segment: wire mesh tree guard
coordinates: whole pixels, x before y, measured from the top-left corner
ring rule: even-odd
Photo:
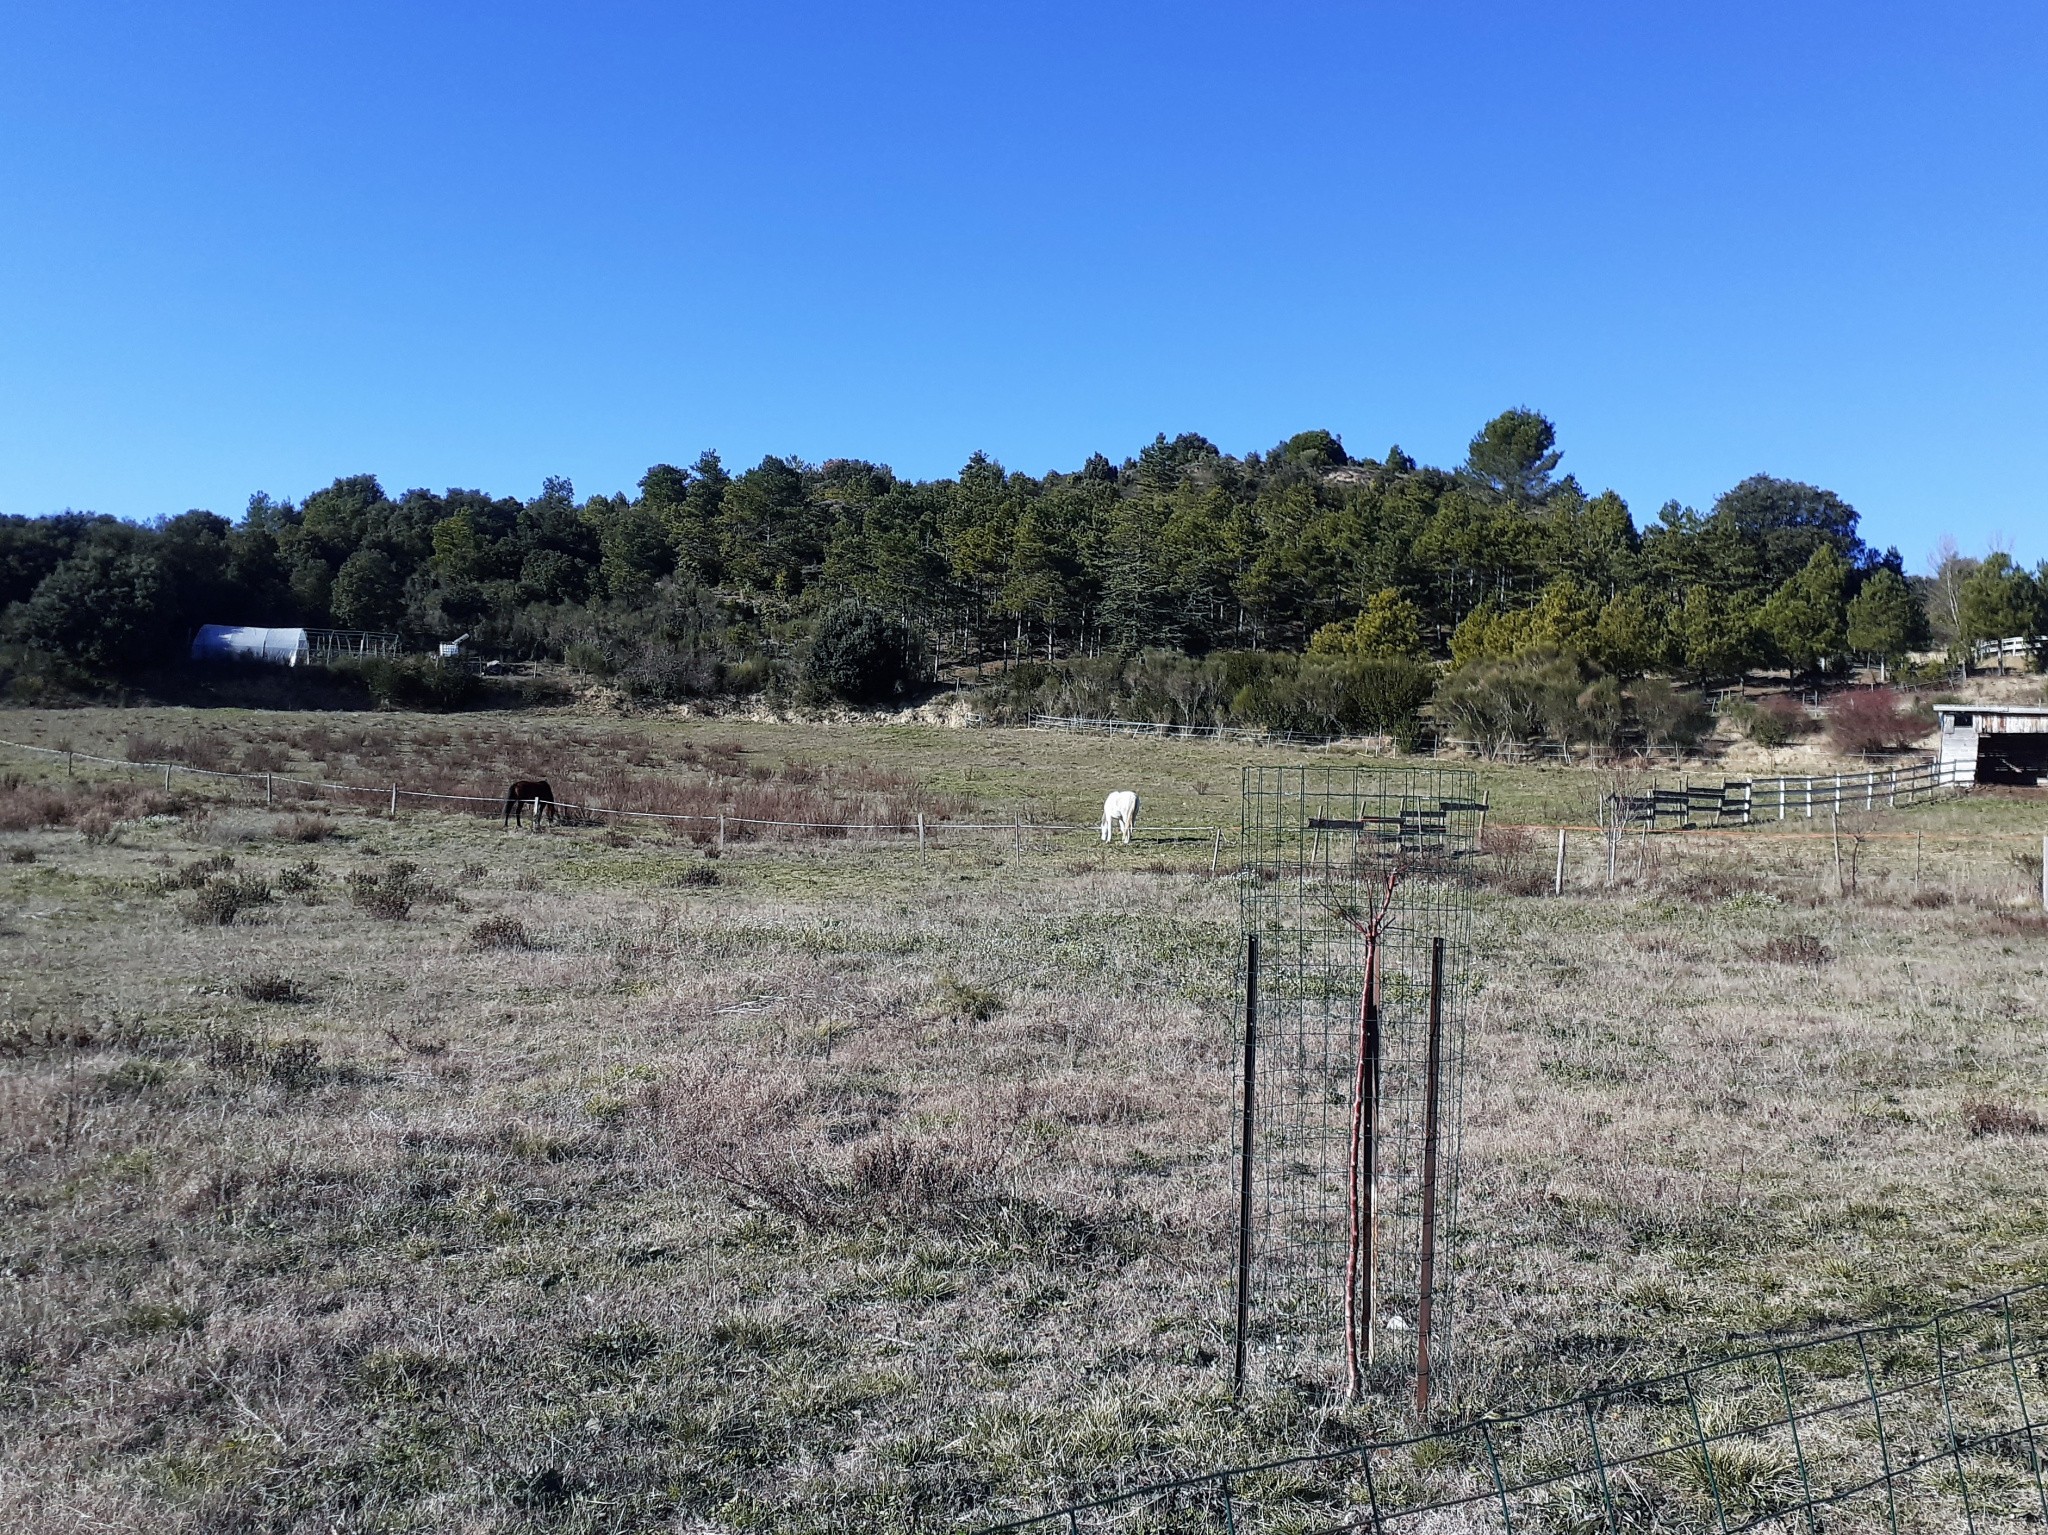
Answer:
[[[1348,1399],[1413,1380],[1419,1409],[1426,1410],[1432,1369],[1450,1350],[1465,1021],[1471,961],[1472,868],[1484,814],[1471,770],[1307,766],[1245,768],[1241,825],[1244,952],[1237,1055],[1240,1113],[1234,1150],[1241,1183],[1236,1375],[1241,1383],[1254,1355],[1285,1375],[1341,1383]]]

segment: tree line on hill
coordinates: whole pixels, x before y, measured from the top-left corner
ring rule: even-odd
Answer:
[[[629,494],[578,498],[567,479],[549,479],[529,501],[468,490],[387,492],[373,475],[346,476],[296,504],[256,494],[238,523],[200,510],[141,525],[83,513],[0,520],[0,639],[100,676],[127,674],[178,657],[201,622],[393,630],[417,646],[466,634],[487,653],[565,661],[644,698],[670,699],[811,685],[838,696],[870,701],[899,694],[949,663],[1041,667],[1010,679],[1012,696],[1043,691],[1054,673],[1107,709],[1154,693],[1177,713],[1260,722],[1370,723],[1412,713],[1412,694],[1543,672],[1550,692],[1601,686],[1630,715],[1652,673],[1706,685],[1774,666],[1797,676],[1836,671],[1856,657],[1896,665],[1912,650],[2048,629],[2048,571],[1948,552],[1932,576],[1908,577],[1898,553],[1865,545],[1854,508],[1830,490],[1760,474],[1741,481],[1704,512],[1669,502],[1641,528],[1621,497],[1562,476],[1553,423],[1523,408],[1486,423],[1457,468],[1423,466],[1399,449],[1356,458],[1327,430],[1301,432],[1264,454],[1228,455],[1199,435],[1160,436],[1122,464],[1097,454],[1072,473],[1014,474],[978,452],[953,479],[912,482],[868,461],[769,458],[735,475],[710,451],[686,468],[656,464]]]

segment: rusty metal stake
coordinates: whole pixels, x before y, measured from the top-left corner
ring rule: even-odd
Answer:
[[[1436,1249],[1435,1230],[1438,1153],[1444,940],[1439,937],[1432,941],[1424,1136],[1421,1254],[1418,1298],[1416,1400],[1418,1417],[1427,1418],[1431,1380],[1430,1341],[1433,1308]]]
[[[1235,1358],[1233,1381],[1233,1396],[1242,1391],[1245,1374],[1248,1336],[1250,1270],[1252,1251],[1253,1155],[1255,1104],[1259,940],[1256,933],[1247,936],[1244,1066],[1237,1271]]]
[[[1362,1190],[1363,1214],[1363,1284],[1366,1365],[1369,1370],[1375,1362],[1377,1329],[1378,1228],[1377,1221],[1377,1108],[1380,1096],[1382,1041],[1381,1017],[1378,1004],[1377,963],[1367,981],[1365,1042],[1366,1054],[1366,1093],[1364,1102]]]

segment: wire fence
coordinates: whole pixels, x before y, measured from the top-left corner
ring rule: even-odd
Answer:
[[[1568,1401],[1392,1439],[1163,1481],[983,1527],[981,1535],[1005,1532],[1227,1535],[1344,1530],[1443,1532],[1797,1531],[1988,1532],[2040,1528],[2048,1514],[2037,1408],[2048,1402],[2048,1288],[2036,1284],[1905,1322],[1860,1327],[1773,1345],[1656,1378],[1615,1385]]]

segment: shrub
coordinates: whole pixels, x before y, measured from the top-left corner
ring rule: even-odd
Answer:
[[[229,926],[243,910],[270,902],[273,894],[267,882],[251,877],[222,876],[213,877],[200,887],[193,901],[182,910],[186,920],[195,925]]]
[[[822,695],[857,704],[879,703],[903,695],[917,674],[918,643],[907,627],[856,601],[846,601],[828,610],[819,621],[803,669],[804,683]]]
[[[281,972],[258,972],[245,977],[236,984],[236,992],[247,1001],[258,1003],[289,1004],[305,1003],[312,1000],[311,996],[294,978]]]
[[[231,872],[235,866],[235,858],[226,852],[220,852],[190,862],[173,874],[158,877],[157,888],[161,891],[200,889],[216,876]]]
[[[395,862],[382,874],[364,870],[351,871],[347,880],[350,904],[370,915],[383,920],[402,921],[408,916],[415,898],[412,866]]]
[[[1760,746],[1771,748],[1782,746],[1810,729],[1811,721],[1805,710],[1794,698],[1781,694],[1745,708],[1738,714],[1738,719],[1751,741]]]
[[[8,861],[14,864],[27,864],[35,862],[38,856],[35,849],[18,847],[9,850]]]
[[[478,953],[496,950],[525,950],[538,947],[526,928],[515,918],[505,914],[498,914],[485,919],[474,926],[463,941],[462,947],[465,952]]]
[[[288,867],[278,875],[276,883],[279,890],[288,894],[303,894],[316,888],[319,877],[318,866],[310,859],[300,864]]]
[[[372,657],[340,663],[334,669],[359,680],[376,702],[384,707],[442,711],[471,707],[483,694],[482,680],[464,666],[444,664],[438,657]]]
[[[1630,695],[1646,741],[1653,746],[1670,746],[1686,751],[1696,746],[1712,727],[1712,715],[1704,699],[1697,693],[1679,689],[1663,678],[1645,678],[1635,683]]]
[[[1900,696],[1888,688],[1847,691],[1834,697],[1827,708],[1826,727],[1831,745],[1844,754],[1862,754],[1903,747],[1920,734],[1920,724],[1902,704]]]
[[[324,842],[337,834],[334,824],[325,814],[280,817],[273,825],[273,835],[276,840],[290,843],[305,844]]]

